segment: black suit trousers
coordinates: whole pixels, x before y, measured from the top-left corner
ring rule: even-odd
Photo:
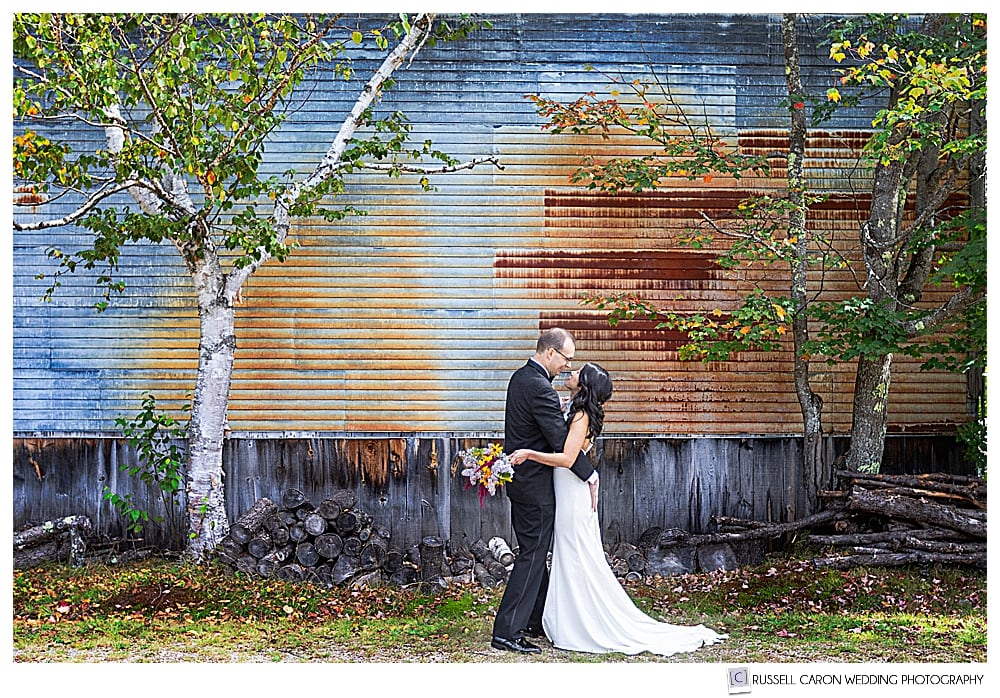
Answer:
[[[542,628],[542,617],[548,584],[547,556],[552,538],[554,526],[554,508],[549,505],[511,500],[511,518],[517,540],[519,551],[506,585],[506,589],[496,615],[493,630],[493,636],[511,639],[523,636],[524,629],[528,627]]]

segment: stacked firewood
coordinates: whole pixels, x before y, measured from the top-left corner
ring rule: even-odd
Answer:
[[[817,565],[842,569],[858,566],[894,566],[917,563],[963,564],[986,568],[987,489],[985,481],[975,477],[935,474],[909,476],[867,474],[838,469],[837,474],[845,488],[824,494],[831,506],[847,514],[833,524],[834,531],[828,535],[815,534],[808,537],[809,541],[839,551],[814,560]]]
[[[478,540],[468,549],[447,543],[437,536],[427,536],[404,551],[389,546],[389,530],[377,525],[370,514],[358,509],[356,495],[348,490],[338,490],[317,505],[312,504],[300,490],[290,489],[281,496],[280,506],[268,498],[261,498],[231,526],[229,535],[220,542],[217,551],[222,561],[247,574],[296,582],[308,582],[330,586],[419,586],[430,591],[447,587],[449,583],[475,581],[485,587],[494,587],[505,580],[515,557],[502,537],[492,538],[488,544]]]
[[[357,585],[384,583],[390,579],[401,585],[416,581],[416,568],[405,561],[402,553],[389,548],[389,530],[375,525],[371,516],[356,507],[356,496],[350,490],[339,490],[317,505],[310,502],[300,490],[290,489],[282,495],[279,505],[267,498],[261,498],[231,526],[229,535],[218,546],[219,558],[242,572],[267,578],[274,577],[293,582],[306,581],[334,586],[349,583]]]

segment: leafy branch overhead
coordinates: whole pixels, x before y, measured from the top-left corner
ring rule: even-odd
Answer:
[[[461,163],[427,142],[409,144],[410,125],[401,111],[378,117],[374,106],[384,90],[392,88],[392,71],[424,43],[447,39],[470,30],[476,23],[463,21],[458,29],[433,23],[433,16],[419,15],[367,33],[344,30],[342,16],[316,17],[257,14],[219,15],[67,15],[15,15],[15,119],[26,126],[14,139],[14,172],[27,204],[72,201],[73,211],[58,218],[15,223],[16,230],[37,230],[74,223],[92,231],[95,237],[92,249],[72,252],[53,248],[50,253],[66,273],[78,267],[104,269],[100,281],[108,292],[123,289],[112,281],[121,245],[141,240],[173,242],[190,267],[210,248],[236,253],[231,262],[236,269],[255,267],[271,256],[282,261],[294,247],[287,239],[289,217],[318,215],[333,221],[358,211],[350,207],[330,208],[330,198],[344,192],[346,175],[361,171],[422,174],[421,186],[431,187],[427,176],[497,162],[492,156]],[[295,169],[277,173],[265,160],[265,145],[295,109],[298,90],[320,69],[350,80],[356,71],[350,50],[368,39],[387,47],[386,34],[404,35],[411,21],[426,28],[396,48],[370,80],[319,166],[303,180]],[[49,139],[46,128],[59,121],[102,130],[107,143],[91,150]],[[120,205],[125,191],[140,205],[137,211]],[[230,290],[248,276],[237,274]]]
[[[738,179],[748,172],[767,172],[769,163],[765,157],[743,155],[713,131],[710,123],[695,123],[677,103],[660,80],[648,84],[636,79],[628,83],[615,76],[612,82],[625,88],[625,96],[617,86],[610,91],[611,99],[599,99],[594,91],[567,104],[535,94],[525,95],[534,104],[539,115],[548,120],[542,127],[555,133],[596,133],[606,140],[613,135],[630,134],[644,139],[654,146],[649,153],[633,158],[612,158],[599,162],[591,155],[584,156],[582,165],[573,175],[570,181],[586,183],[589,188],[604,191],[640,191],[661,186],[670,178],[702,179],[709,183],[715,175],[726,175]]]
[[[835,112],[889,95],[887,107],[877,110],[863,153],[868,169],[905,160],[900,203],[915,202],[915,212],[891,239],[875,241],[862,227],[863,242],[896,265],[866,275],[826,233],[814,226],[800,231],[790,223],[798,205],[789,197],[759,194],[745,199],[723,224],[701,211],[702,224],[678,238],[683,246],[719,249],[718,266],[734,271],[779,263],[804,264],[820,279],[832,271],[849,275],[859,293],[889,275],[897,275],[890,303],[862,302],[852,296],[840,301],[819,302],[820,292],[815,290],[803,311],[820,324],[817,338],[806,345],[806,354],[843,362],[869,352],[891,351],[928,358],[928,367],[956,363],[946,355],[985,344],[980,318],[985,287],[985,231],[982,209],[956,207],[948,197],[963,190],[971,160],[985,152],[985,129],[970,129],[970,116],[985,100],[985,18],[959,18],[937,29],[937,35],[898,32],[902,18],[875,15],[840,22],[831,34],[830,57],[839,63],[837,85],[827,93],[827,105],[790,91],[790,109],[804,110],[808,101],[818,122]],[[570,180],[604,192],[649,191],[667,187],[672,179],[711,182],[715,174],[732,178],[768,172],[768,158],[744,155],[713,132],[710,123],[697,123],[674,98],[667,82],[655,77],[650,81],[613,79],[608,99],[591,92],[567,104],[539,95],[527,95],[551,132],[640,137],[648,152],[635,157],[601,159],[586,154]],[[631,294],[596,294],[584,300],[610,313],[611,321],[634,318],[657,319],[660,328],[683,331],[691,341],[680,349],[683,358],[724,359],[739,351],[774,349],[777,337],[788,330],[796,309],[789,296],[770,295],[767,302],[788,312],[769,315],[760,311],[764,290],[757,287],[740,307],[705,313],[677,313]],[[934,309],[918,302],[925,283],[956,289],[952,300]],[[803,205],[809,208],[830,198],[828,194],[804,191]],[[928,154],[937,159],[924,175],[918,172],[918,158]]]

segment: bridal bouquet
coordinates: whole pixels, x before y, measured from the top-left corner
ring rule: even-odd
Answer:
[[[477,447],[461,451],[457,454],[465,468],[461,472],[462,476],[469,478],[465,488],[478,486],[480,506],[484,506],[484,500],[487,494],[491,496],[495,495],[497,488],[512,481],[514,471],[508,456],[504,453],[500,444],[493,443],[485,447]]]

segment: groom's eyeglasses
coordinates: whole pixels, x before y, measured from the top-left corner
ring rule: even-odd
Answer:
[[[556,349],[553,347],[554,350],[568,362],[572,362],[573,361],[573,357],[567,356],[560,351],[560,350]]]

